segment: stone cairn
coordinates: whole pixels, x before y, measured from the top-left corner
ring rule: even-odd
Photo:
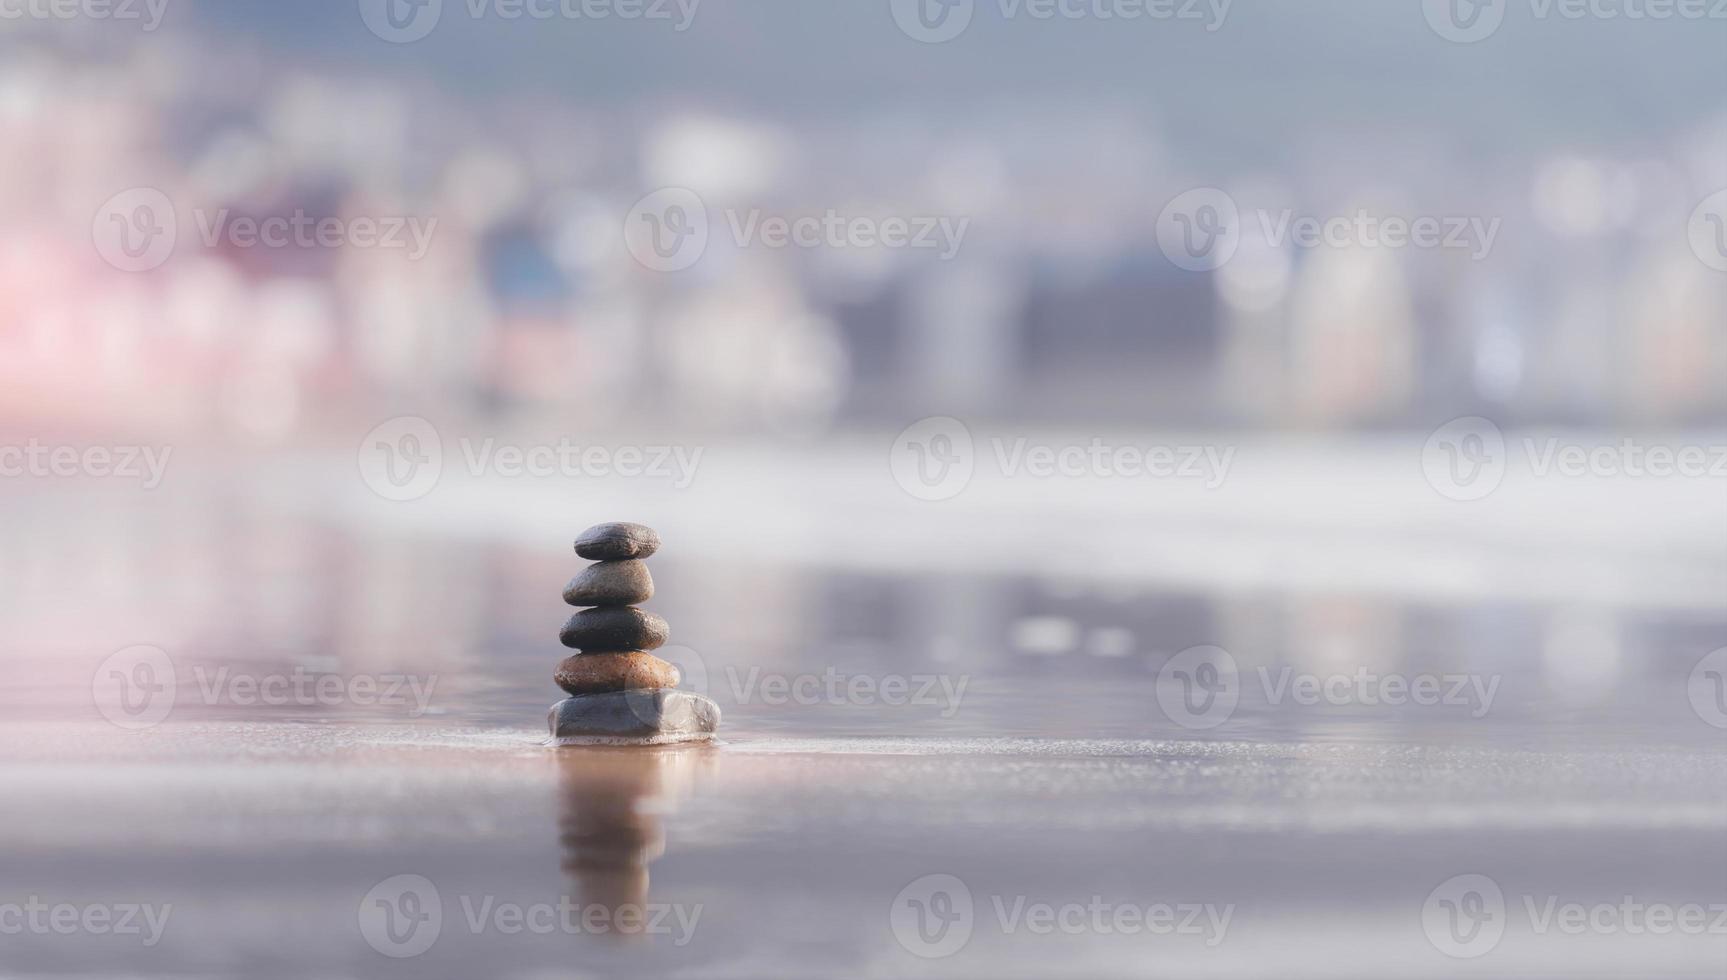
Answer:
[[[587,529],[574,542],[577,555],[595,562],[571,580],[562,594],[566,604],[585,608],[573,614],[559,632],[562,644],[579,652],[561,661],[553,677],[571,697],[554,706],[549,720],[554,738],[567,741],[616,741],[657,743],[709,738],[717,727],[720,712],[711,700],[675,689],[681,678],[678,668],[650,652],[664,646],[670,631],[664,618],[636,606],[654,596],[654,583],[645,562],[660,546],[659,534],[642,524],[609,522]]]

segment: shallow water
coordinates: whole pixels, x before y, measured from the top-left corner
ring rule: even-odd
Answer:
[[[580,564],[562,547],[368,524],[313,493],[310,507],[216,480],[191,497],[16,496],[4,531],[7,686],[0,695],[0,902],[171,907],[158,939],[50,929],[0,934],[3,970],[13,975],[630,976],[1720,976],[1727,967],[1727,931],[1562,930],[1548,910],[1623,901],[1704,910],[1727,903],[1727,735],[1693,708],[1699,659],[1727,641],[1727,611],[1685,589],[1556,603],[1536,584],[1488,599],[1414,585],[1316,588],[1266,571],[1229,586],[1142,569],[1087,570],[1031,557],[987,569],[804,554],[723,555],[697,540],[654,559],[655,608],[673,624],[672,661],[726,713],[719,745],[639,749],[545,746],[562,583]],[[1203,644],[1227,649],[1238,669],[1238,704],[1213,728],[1182,715],[1177,654]],[[1446,955],[1448,880],[1485,873],[1499,890],[1501,939]],[[1431,679],[1438,704],[1384,704],[1386,678]],[[1657,582],[1694,580],[1697,555],[1647,556]],[[118,665],[133,706],[171,702],[161,719],[116,707],[103,679]]]

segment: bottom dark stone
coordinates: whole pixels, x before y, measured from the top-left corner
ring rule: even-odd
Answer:
[[[713,701],[690,692],[662,688],[623,691],[573,696],[553,705],[549,714],[550,733],[557,741],[653,744],[712,739],[719,723],[721,710]]]

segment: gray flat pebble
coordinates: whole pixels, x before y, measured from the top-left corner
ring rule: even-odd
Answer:
[[[581,695],[568,698],[552,706],[548,718],[551,735],[560,742],[623,742],[643,744],[712,739],[720,720],[720,709],[713,701],[693,693],[671,689],[652,689]]]
[[[563,592],[563,601],[572,606],[626,606],[648,601],[654,594],[654,582],[645,562],[638,559],[602,561],[588,567],[571,580]]]

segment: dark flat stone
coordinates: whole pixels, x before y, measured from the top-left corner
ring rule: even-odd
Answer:
[[[581,533],[575,541],[575,551],[581,557],[592,560],[636,559],[649,557],[659,549],[661,541],[656,531],[644,525],[625,522],[598,524]]]
[[[648,601],[654,595],[654,583],[646,564],[638,559],[600,561],[585,569],[571,580],[564,590],[563,600],[571,606],[623,606]]]
[[[570,617],[560,632],[560,640],[564,645],[585,652],[645,651],[659,648],[669,639],[669,626],[662,617],[632,606],[603,607],[579,611]]]
[[[560,741],[626,741],[642,743],[677,742],[712,738],[720,722],[720,709],[713,701],[699,695],[671,689],[657,689],[578,695],[552,705],[548,719],[552,737]]]

